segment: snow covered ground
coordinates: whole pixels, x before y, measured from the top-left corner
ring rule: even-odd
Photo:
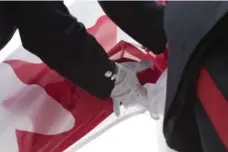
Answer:
[[[122,122],[109,130],[82,148],[77,151],[80,152],[138,152],[166,152],[166,146],[164,146],[164,142],[162,137],[161,130],[162,126],[158,123],[151,119],[148,113],[144,113],[146,114],[139,115]],[[95,22],[98,17],[103,14],[103,12],[98,4],[94,1],[78,2],[75,0],[68,0],[64,3],[70,8],[71,13],[75,15],[79,21],[84,23],[88,27],[92,26]],[[0,53],[0,61],[10,54],[21,44],[20,39],[17,32],[10,42]],[[129,42],[137,43],[125,34],[119,30],[119,39],[123,39]]]

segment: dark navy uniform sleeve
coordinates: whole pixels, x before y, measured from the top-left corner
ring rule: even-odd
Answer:
[[[165,34],[164,27],[163,29],[164,11],[164,6],[160,5],[153,1],[99,1],[100,4],[103,9],[108,16],[124,31],[141,44],[150,49],[154,53],[158,54],[164,51],[166,44],[167,40]]]
[[[41,58],[48,66],[56,71],[63,76],[67,77],[68,79],[93,95],[100,98],[105,98],[109,96],[114,86],[114,81],[111,77],[115,72],[116,67],[114,62],[108,59],[108,57],[104,50],[95,39],[94,37],[88,34],[83,24],[77,21],[77,19],[70,14],[63,2],[57,1],[38,1],[36,2],[28,1],[22,2],[6,2],[7,9],[12,20],[19,30],[20,35],[24,48]]]

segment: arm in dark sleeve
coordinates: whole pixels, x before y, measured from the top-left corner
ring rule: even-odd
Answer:
[[[115,65],[114,62],[109,60],[107,55],[102,47],[98,43],[92,35],[88,34],[83,24],[77,21],[77,19],[72,16],[62,2],[57,1],[53,2],[45,1],[34,2],[30,1],[31,2],[7,2],[8,6],[7,6],[11,16],[16,25],[19,30],[22,42],[25,48],[39,57],[51,68],[53,69],[63,76],[67,77],[71,81],[90,93],[100,98],[105,98],[109,96],[114,86],[114,80],[110,80],[110,78],[106,78],[104,74],[108,71],[114,73],[115,69]]]
[[[150,1],[99,1],[99,3],[103,9],[106,14],[124,31],[128,34],[134,39],[157,54],[163,52],[165,48],[166,43],[166,39],[165,32],[163,27],[164,11],[164,6],[160,5],[159,6],[156,2]]]

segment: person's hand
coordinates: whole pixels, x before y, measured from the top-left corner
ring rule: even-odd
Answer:
[[[136,105],[140,105],[145,107],[149,103],[148,98],[147,89],[140,84],[137,77],[137,73],[146,69],[151,68],[152,64],[150,61],[142,61],[140,62],[133,62],[115,63],[117,64],[117,68],[118,70],[116,76],[116,80],[114,88],[111,94],[111,97],[113,100],[114,111],[117,116],[121,115],[120,114],[120,108],[121,104],[126,108]]]
[[[155,84],[148,83],[144,85],[145,89],[146,87],[148,91],[149,89],[148,97],[149,101],[147,105],[145,105],[146,108],[149,112],[152,118],[157,120],[159,117],[164,115],[165,105],[166,96],[166,92],[167,74],[167,68],[161,75],[158,80],[157,80]]]

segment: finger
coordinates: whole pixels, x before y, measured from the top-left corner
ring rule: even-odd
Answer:
[[[130,68],[133,70],[135,71],[133,72],[140,72],[152,67],[152,62],[148,60],[143,60],[145,61],[135,62],[126,62],[121,64],[124,66]]]
[[[115,113],[115,114],[118,118],[120,115],[120,102],[116,100],[113,100],[113,109]]]
[[[137,94],[139,101],[142,105],[147,106],[149,103],[148,94],[148,90],[142,86],[138,89],[140,90],[137,90],[136,94]]]
[[[159,115],[153,113],[149,111],[151,118],[155,120],[159,120],[160,119]]]
[[[141,97],[140,101],[142,105],[144,105],[149,112],[152,119],[157,120],[159,119],[159,116],[158,115],[154,109],[156,109],[156,107],[153,107],[156,105],[150,103],[154,101],[153,100],[149,100],[148,95],[148,91],[147,89],[143,87],[144,88],[141,88],[139,92],[138,91],[140,97]]]

